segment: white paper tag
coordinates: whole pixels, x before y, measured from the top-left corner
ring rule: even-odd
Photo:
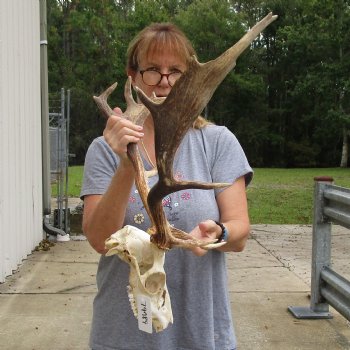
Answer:
[[[151,302],[150,298],[144,295],[138,295],[137,298],[138,321],[138,326],[140,330],[148,333],[152,333],[152,317]]]

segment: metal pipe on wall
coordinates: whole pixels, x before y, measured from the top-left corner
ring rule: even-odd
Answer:
[[[42,185],[43,207],[43,228],[46,233],[53,235],[67,235],[64,231],[56,228],[50,225],[46,216],[47,215],[51,214],[51,195],[50,162],[50,151],[49,128],[49,119],[48,96],[48,79],[47,56],[47,13],[46,0],[40,0],[40,56],[41,102],[41,128],[42,150]]]
[[[47,29],[46,0],[40,0],[40,53],[41,95],[41,116],[42,154],[43,196],[43,214],[48,216],[51,212],[51,193],[50,170],[50,154],[49,131],[49,125],[48,90],[48,80],[47,57]]]

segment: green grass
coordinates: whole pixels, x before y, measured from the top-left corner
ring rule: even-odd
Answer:
[[[254,176],[252,181],[247,190],[250,219],[252,224],[312,224],[312,214],[314,177],[324,175],[333,177],[335,185],[350,188],[350,169],[330,168],[288,169],[266,168],[258,168],[254,170]],[[69,168],[69,182],[68,195],[71,197],[79,197],[82,179],[83,170],[83,166],[74,166]],[[52,186],[52,195],[56,196],[56,185]]]
[[[339,186],[350,187],[350,169],[330,168],[316,169],[318,168],[302,169],[278,169],[270,168],[266,169],[259,168],[254,170],[255,173],[252,182],[247,191],[250,218],[252,224],[312,224],[312,218],[314,177],[323,175],[333,177],[335,184]]]
[[[68,170],[68,196],[71,197],[79,197],[82,183],[83,173],[83,166],[70,166]],[[51,188],[53,198],[57,195],[57,184],[53,184]]]

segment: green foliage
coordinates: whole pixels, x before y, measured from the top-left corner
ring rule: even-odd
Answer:
[[[350,56],[345,54],[350,49],[349,40],[349,28],[350,10],[348,2],[343,0],[329,1],[316,1],[294,2],[296,6],[291,12],[292,17],[283,17],[284,22],[278,30],[279,41],[277,45],[279,53],[279,60],[276,65],[278,71],[283,73],[285,84],[284,89],[276,86],[277,93],[274,100],[278,99],[287,107],[279,118],[284,124],[283,153],[279,156],[287,159],[286,166],[293,166],[338,165],[340,161],[341,138],[343,126],[348,127],[349,111],[346,106],[349,102],[349,92],[348,85]],[[298,150],[304,153],[304,157],[298,156]],[[276,85],[275,79],[272,83]]]
[[[175,20],[188,36],[194,47],[201,62],[205,62],[215,58],[221,54],[234,43],[239,40],[244,33],[243,26],[240,20],[240,16],[232,11],[229,2],[217,0],[195,0],[186,8],[181,10]]]
[[[270,11],[279,15],[278,20],[271,24],[238,59],[236,69],[226,77],[213,96],[205,112],[208,118],[219,124],[224,124],[236,134],[253,166],[265,167],[269,166],[290,167],[339,166],[344,138],[350,127],[350,0],[247,0],[243,1],[195,0],[99,0],[47,0],[48,14],[48,30],[49,88],[51,93],[57,92],[63,87],[72,91],[70,153],[76,154],[75,163],[82,164],[88,146],[94,137],[101,135],[105,122],[100,116],[92,100],[92,94],[97,94],[116,81],[120,84],[110,99],[110,105],[125,108],[123,88],[126,79],[125,68],[125,55],[129,43],[136,33],[152,22],[168,21],[177,23],[190,38],[197,52],[199,61],[205,62],[218,56],[241,38],[244,32]]]

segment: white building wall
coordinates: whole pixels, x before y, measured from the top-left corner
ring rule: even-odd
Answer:
[[[0,282],[3,282],[6,276],[10,275],[43,238],[42,221],[42,183],[41,138],[41,107],[40,84],[40,17],[39,0],[0,0]]]

